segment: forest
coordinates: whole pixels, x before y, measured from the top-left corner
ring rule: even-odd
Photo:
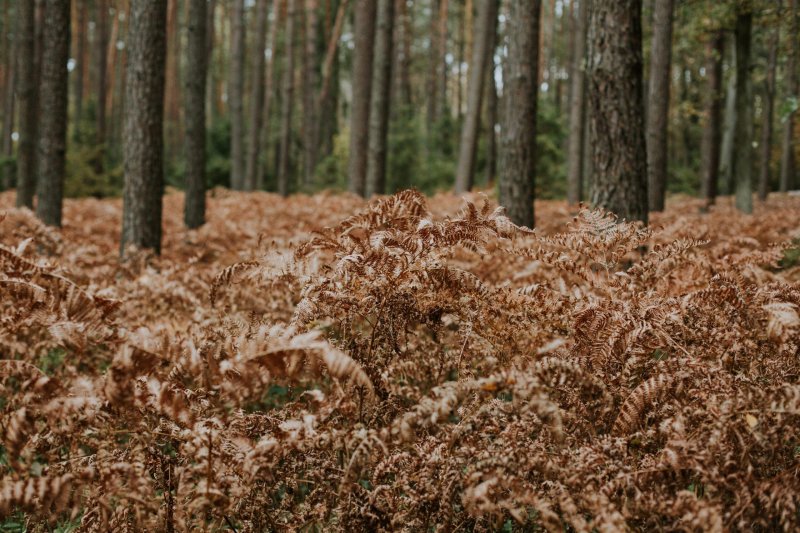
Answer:
[[[800,43],[796,0],[0,0],[0,532],[275,532],[800,531],[800,181],[797,176]]]

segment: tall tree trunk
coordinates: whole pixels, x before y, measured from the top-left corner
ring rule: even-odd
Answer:
[[[387,143],[390,105],[391,80],[393,53],[393,42],[394,11],[393,0],[377,0],[377,29],[375,39],[370,103],[368,153],[366,180],[366,192],[368,197],[373,195],[385,193],[386,183]]]
[[[508,22],[508,54],[504,74],[505,86],[503,123],[499,154],[499,203],[506,208],[508,215],[515,224],[534,227],[534,193],[536,162],[537,79],[541,4],[540,0],[531,0],[524,2],[511,2]],[[476,48],[482,47],[476,43]]]
[[[258,160],[261,149],[260,141],[263,119],[265,64],[265,52],[267,28],[268,0],[257,0],[256,26],[255,30],[256,38],[255,46],[253,50],[253,61],[252,66],[254,78],[251,95],[252,109],[248,145],[244,190],[251,191],[255,189],[257,184]]]
[[[396,58],[395,63],[397,67],[395,70],[395,97],[404,113],[409,113],[412,100],[412,93],[410,73],[411,55],[411,39],[412,41],[409,9],[407,0],[395,0],[396,36],[397,34]]]
[[[76,39],[76,44],[75,57],[76,63],[73,73],[73,91],[74,113],[73,135],[76,140],[80,140],[81,128],[81,121],[83,114],[83,90],[86,71],[87,14],[88,12],[87,3],[83,1],[76,2],[77,14],[77,23],[75,35]]]
[[[722,140],[720,168],[720,176],[724,185],[725,194],[732,194],[734,189],[733,185],[734,181],[733,177],[734,169],[734,146],[737,116],[736,112],[737,100],[737,92],[736,75],[737,63],[735,43],[731,42],[728,46],[729,66],[730,73],[727,83],[725,102],[725,111],[724,128]]]
[[[759,200],[766,201],[769,190],[772,144],[773,120],[776,80],[776,69],[779,38],[779,30],[776,26],[771,32],[768,48],[767,70],[764,88],[764,104],[760,146],[761,150],[761,164],[759,176],[758,191]],[[780,0],[776,4],[776,9],[780,9]]]
[[[338,45],[341,37],[348,0],[340,0],[334,24],[327,44],[325,57],[322,68],[322,77],[320,93],[317,101],[318,109],[323,110],[326,106],[322,103],[327,102],[330,90],[331,92],[333,74],[338,64]]]
[[[165,128],[166,132],[165,139],[168,160],[176,150],[181,136],[180,97],[181,80],[180,63],[181,51],[180,12],[179,8],[180,0],[168,0],[167,29],[168,38],[167,43],[167,57],[165,87]]]
[[[455,192],[460,194],[471,190],[474,180],[476,153],[482,101],[489,55],[488,51],[495,39],[495,20],[497,16],[497,0],[479,0],[477,24],[477,38],[474,44],[469,76],[467,111],[462,129],[456,175]],[[516,53],[526,53],[527,34],[514,25],[510,40],[514,45],[520,47]],[[532,58],[516,58],[510,57],[509,61],[518,61],[509,71],[512,76],[525,76],[525,70]],[[519,91],[531,90],[524,83],[531,80],[510,79],[510,86]],[[535,8],[537,13],[533,19],[525,19],[526,22],[536,23],[538,29],[538,1]],[[533,16],[529,10],[521,9],[518,14],[523,17]],[[518,103],[525,105],[525,99]],[[513,95],[519,98],[524,95]],[[535,112],[533,117],[535,125]],[[529,31],[537,31],[535,28]]]
[[[584,133],[586,122],[585,104],[586,86],[585,75],[586,53],[586,38],[589,0],[580,0],[571,38],[573,45],[573,52],[570,76],[570,92],[569,133],[567,155],[568,201],[570,205],[574,205],[581,201],[583,194],[583,153]]]
[[[244,186],[244,175],[245,171],[244,158],[244,115],[243,106],[245,47],[244,0],[232,0],[233,4],[231,32],[231,68],[228,92],[228,100],[231,125],[231,187],[235,190],[242,190]]]
[[[318,152],[318,121],[316,104],[316,92],[319,81],[317,55],[317,0],[306,0],[306,22],[305,33],[303,114],[304,122],[303,132],[304,136],[304,183],[308,188],[313,184]]]
[[[334,137],[339,130],[338,117],[339,93],[339,79],[340,65],[338,52],[345,11],[348,4],[347,0],[341,0],[331,3],[332,7],[334,3],[338,3],[335,21],[327,37],[328,42],[325,60],[323,64],[323,74],[322,85],[317,102],[317,108],[320,114],[319,125],[319,134],[320,144],[319,157],[326,157],[333,152]]]
[[[13,33],[9,31],[4,37],[6,48],[5,66],[6,68],[5,89],[3,97],[2,157],[6,159],[0,168],[0,178],[3,189],[9,189],[13,187],[14,175],[12,171],[13,166],[10,161],[13,155],[13,141],[12,136],[14,131],[15,117],[17,62],[16,45],[13,38]],[[6,20],[10,20],[7,3],[6,8]]]
[[[65,168],[68,98],[68,77],[67,62],[69,58],[71,0],[47,0],[43,31],[43,44],[39,104],[40,129],[38,151],[37,216],[47,225],[61,227],[64,176]]]
[[[438,118],[444,117],[448,112],[447,87],[447,44],[448,28],[449,0],[439,0],[439,10],[437,40],[437,52],[438,56],[437,67],[437,85],[436,94],[439,101],[437,107],[439,115]]]
[[[163,134],[165,71],[167,38],[166,27],[167,0],[131,0],[130,19],[130,31],[127,39],[130,57],[127,64],[126,101],[124,116],[124,168],[125,178],[123,198],[123,223],[121,239],[121,254],[123,258],[129,245],[150,249],[160,254],[162,229],[163,160]]]
[[[750,73],[751,38],[753,13],[749,11],[743,11],[737,14],[736,25],[736,60],[737,64],[736,77],[737,95],[736,112],[737,118],[735,134],[735,188],[736,208],[745,213],[752,213],[752,140],[753,134],[752,83]]]
[[[644,112],[642,77],[642,55],[641,0],[596,0],[591,4],[588,41],[590,48],[587,70],[589,87],[591,145],[593,150],[593,177],[592,204],[606,209],[627,220],[638,220],[648,223],[648,207],[646,152],[643,120]]]
[[[707,206],[714,204],[718,192],[719,170],[721,143],[721,126],[722,84],[723,80],[722,63],[724,51],[724,31],[718,31],[708,43],[707,48],[706,72],[708,77],[708,90],[706,100],[706,120],[701,143],[703,193]]]
[[[655,5],[653,21],[653,35],[651,49],[647,120],[647,154],[649,205],[650,211],[664,211],[667,175],[668,149],[668,118],[670,94],[670,81],[672,38],[673,0],[659,0]]]
[[[376,4],[374,0],[356,0],[354,29],[355,37],[355,47],[353,55],[353,78],[349,165],[349,191],[365,197],[366,189],[366,180],[370,102],[375,32]]]
[[[782,145],[782,151],[780,171],[780,191],[785,192],[796,186],[795,179],[796,166],[793,141],[794,119],[797,111],[793,111],[785,118]],[[797,71],[798,57],[798,29],[797,0],[789,0],[789,15],[791,22],[789,35],[791,46],[786,68],[787,98],[798,98],[798,75]]]
[[[38,99],[39,87],[37,77],[38,65],[29,59],[35,57],[35,3],[30,1],[17,3],[18,26],[16,30],[17,34],[18,80],[16,88],[19,108],[19,143],[17,159],[17,183],[16,206],[33,208],[33,200],[36,188],[36,159],[38,120]]]
[[[206,188],[205,167],[206,145],[206,91],[208,55],[207,50],[207,12],[208,4],[206,0],[189,0],[189,12],[187,24],[187,50],[186,63],[187,69],[185,95],[185,122],[186,187],[184,221],[188,228],[197,228],[205,222],[205,194]]]
[[[95,47],[97,75],[96,82],[97,101],[95,135],[95,144],[102,147],[94,162],[94,169],[97,174],[102,174],[104,170],[104,162],[106,130],[106,108],[107,70],[108,24],[108,7],[107,0],[97,0],[96,7],[96,43]]]
[[[266,65],[266,70],[262,108],[261,112],[262,118],[263,141],[260,140],[259,149],[266,153],[268,152],[270,117],[272,98],[274,90],[274,72],[276,57],[278,46],[278,37],[280,33],[281,23],[281,15],[286,0],[276,0],[273,4],[273,10],[274,16],[271,30],[271,39],[269,59]],[[256,189],[261,190],[265,189],[265,165],[257,159],[257,172]]]
[[[496,126],[498,122],[498,100],[497,85],[495,77],[496,66],[495,65],[495,51],[497,47],[497,16],[495,16],[495,24],[494,39],[487,51],[487,56],[486,95],[486,125],[487,143],[486,154],[485,183],[489,186],[493,185],[497,172],[497,141]]]
[[[286,57],[285,68],[283,74],[281,122],[280,133],[280,149],[278,169],[278,189],[280,194],[285,197],[289,195],[289,174],[291,170],[291,128],[293,105],[294,81],[294,31],[296,23],[296,0],[287,0],[286,41],[285,49]]]

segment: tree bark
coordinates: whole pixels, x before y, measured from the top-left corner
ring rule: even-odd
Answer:
[[[785,192],[796,186],[795,177],[796,164],[795,160],[793,139],[794,119],[797,111],[792,111],[786,118],[784,125],[782,144],[782,153],[780,169],[780,191]],[[790,39],[791,45],[790,52],[786,67],[787,97],[798,99],[798,78],[797,67],[799,50],[798,49],[798,31],[797,0],[789,0],[790,32]]]
[[[725,113],[724,128],[722,140],[720,168],[720,176],[724,185],[725,194],[732,194],[734,189],[733,185],[734,181],[733,177],[734,167],[734,144],[737,116],[736,112],[737,98],[737,93],[736,74],[737,64],[735,43],[729,43],[729,48],[728,52],[729,60],[729,69],[731,73],[728,78],[725,101]]]
[[[77,1],[77,18],[76,45],[75,57],[76,63],[73,73],[73,91],[74,113],[73,136],[75,140],[80,140],[81,128],[81,124],[83,113],[83,95],[84,81],[86,74],[86,53],[87,13],[88,11],[86,2],[82,1]]]
[[[189,0],[189,12],[187,24],[187,52],[186,63],[187,69],[185,95],[185,146],[186,168],[186,188],[184,218],[185,225],[189,228],[197,228],[205,222],[205,195],[206,187],[205,168],[206,146],[206,89],[208,56],[207,51],[207,11],[208,5],[206,0]]]
[[[70,21],[71,9],[70,0],[47,0],[43,30],[43,44],[39,103],[40,131],[38,149],[37,216],[47,225],[60,227],[62,222],[62,207],[65,166],[68,103],[68,77],[67,62],[69,58],[70,42]]]
[[[257,185],[258,160],[261,146],[260,140],[263,121],[265,66],[265,52],[267,28],[268,0],[258,0],[256,7],[255,45],[253,52],[252,70],[254,78],[252,86],[251,97],[252,106],[246,165],[246,170],[243,189],[247,191],[253,191]]]
[[[370,105],[369,123],[368,155],[366,181],[366,192],[368,197],[378,194],[385,194],[386,182],[387,144],[389,119],[392,71],[394,14],[393,0],[377,0],[377,28],[375,39]]]
[[[706,122],[703,132],[701,144],[703,192],[707,206],[715,203],[718,190],[721,141],[721,116],[722,96],[721,92],[723,79],[722,62],[724,51],[724,31],[718,31],[712,38],[707,46],[707,53],[706,70],[708,78],[708,91],[706,101]]]
[[[462,129],[456,175],[455,192],[460,194],[471,190],[474,180],[477,143],[485,79],[489,57],[488,50],[494,41],[495,21],[497,14],[497,0],[479,0],[477,27],[477,38],[474,44],[469,73],[468,98],[466,114]],[[527,53],[525,35],[517,35],[523,30],[514,26],[511,41],[518,47],[517,53]],[[516,58],[510,57],[510,61],[516,61],[511,74],[523,76],[531,58]],[[525,17],[535,16],[525,20],[538,25],[538,7],[531,7],[537,14],[532,14],[529,10],[521,9],[519,15]],[[512,86],[516,89],[523,91],[532,89],[524,84],[528,80],[511,80]],[[519,82],[523,83],[520,87],[514,84]],[[524,97],[528,95],[521,94],[515,96]],[[521,103],[525,106],[524,98]],[[529,31],[537,31],[535,28]],[[533,118],[535,124],[535,112]]]
[[[278,189],[280,194],[285,197],[289,195],[289,175],[291,168],[290,158],[291,154],[291,131],[294,85],[294,31],[296,23],[296,0],[287,0],[286,41],[286,58],[285,69],[283,73],[281,124],[280,135],[280,148],[278,170]]]
[[[647,146],[649,211],[664,211],[667,174],[668,152],[668,114],[669,110],[672,37],[673,0],[659,0],[655,5],[653,21],[653,35],[651,49],[647,120]]]
[[[773,129],[774,102],[775,98],[777,54],[779,39],[779,30],[776,26],[771,32],[768,47],[767,70],[764,86],[764,103],[760,145],[761,151],[761,162],[758,186],[758,197],[760,201],[765,201],[769,192]],[[776,4],[776,9],[780,8],[780,0]]]
[[[268,150],[270,118],[272,99],[274,88],[274,73],[278,42],[279,30],[281,26],[281,16],[285,0],[276,0],[273,4],[274,19],[271,29],[271,40],[269,57],[266,68],[262,109],[262,125],[263,135],[258,148],[266,154]],[[265,189],[265,165],[257,160],[257,172],[256,189],[261,190]]]
[[[96,59],[97,77],[96,82],[97,102],[95,132],[95,144],[102,147],[94,163],[94,169],[97,174],[102,174],[104,170],[104,163],[106,128],[106,106],[107,70],[108,24],[108,9],[107,0],[97,0],[96,6],[97,10],[96,31]]]
[[[244,158],[244,117],[243,104],[244,82],[245,44],[244,11],[244,0],[232,0],[233,5],[231,29],[231,68],[228,92],[228,100],[231,125],[231,187],[235,190],[243,190],[245,169]]]
[[[515,224],[534,227],[534,189],[536,158],[537,83],[541,0],[531,0],[524,2],[512,2],[507,24],[508,54],[504,74],[505,86],[503,122],[499,154],[499,203],[506,208],[509,217]],[[476,49],[481,47],[476,42]]]
[[[487,186],[493,185],[497,174],[497,139],[496,126],[498,122],[498,98],[497,85],[495,77],[495,51],[497,47],[497,16],[495,16],[495,23],[494,40],[487,51],[487,56],[486,95],[486,128],[487,140],[486,157],[485,182]]]
[[[37,77],[38,65],[30,59],[35,57],[35,4],[31,1],[17,3],[18,26],[17,31],[18,38],[17,45],[18,68],[19,74],[16,88],[19,110],[19,143],[17,159],[17,183],[16,206],[33,208],[33,200],[36,188],[36,159],[38,120],[38,97],[39,89]]]
[[[571,206],[579,203],[583,196],[583,157],[584,133],[586,122],[585,104],[586,88],[585,72],[586,60],[586,38],[589,0],[580,0],[572,34],[573,54],[570,75],[570,93],[569,132],[567,158],[568,201]]]
[[[127,65],[127,75],[124,118],[124,162],[123,223],[121,239],[121,254],[124,258],[127,247],[131,245],[160,252],[162,229],[163,159],[163,129],[166,51],[166,26],[167,0],[131,0],[130,19],[130,31],[128,36],[129,58]]]
[[[371,88],[375,32],[376,5],[374,0],[357,0],[355,4],[355,22],[354,26],[355,40],[355,47],[353,55],[353,88],[351,118],[349,167],[349,191],[365,197],[366,189],[366,178]]]
[[[750,73],[751,38],[753,13],[749,11],[743,11],[737,14],[736,25],[736,87],[737,97],[736,106],[735,155],[734,159],[735,175],[735,192],[736,208],[745,213],[752,213],[752,140],[753,134],[752,83]]]
[[[395,24],[397,39],[396,53],[395,86],[396,101],[399,102],[404,113],[408,113],[410,111],[412,99],[412,93],[410,72],[411,56],[411,40],[412,40],[409,8],[406,0],[395,0],[395,12],[396,24]]]
[[[306,0],[306,7],[305,12],[306,18],[305,37],[303,103],[303,114],[304,124],[303,128],[304,142],[304,183],[308,188],[313,184],[318,152],[318,123],[316,103],[316,91],[319,83],[317,53],[317,0]]]
[[[6,72],[3,108],[2,149],[2,157],[7,160],[0,169],[0,177],[3,189],[9,189],[13,187],[14,176],[12,170],[13,166],[10,161],[13,155],[13,141],[12,136],[15,124],[16,90],[17,61],[16,46],[12,33],[8,32],[4,38],[6,47],[6,55],[5,60]],[[6,9],[6,21],[11,19],[7,4]]]
[[[644,113],[642,78],[642,53],[641,0],[595,0],[591,6],[588,41],[590,46],[588,70],[593,177],[592,204],[612,212],[625,220],[640,220],[646,224],[648,219],[647,168],[643,117]]]

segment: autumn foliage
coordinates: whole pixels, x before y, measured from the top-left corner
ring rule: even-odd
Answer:
[[[800,199],[777,195],[750,217],[737,214],[727,201],[702,214],[699,201],[678,199],[644,229],[591,209],[572,214],[562,202],[542,202],[535,207],[543,226],[534,231],[514,226],[489,199],[443,195],[429,199],[410,191],[368,203],[346,195],[296,196],[284,201],[266,193],[238,194],[217,190],[209,203],[209,223],[195,232],[181,229],[180,194],[166,196],[164,256],[135,252],[118,262],[120,201],[80,200],[66,203],[64,231],[45,228],[27,211],[11,209],[9,195],[0,197],[6,215],[0,226],[0,407],[3,454],[0,463],[0,516],[23,516],[32,529],[71,520],[83,531],[473,531],[770,530],[800,529],[800,270],[792,264],[800,217]]]

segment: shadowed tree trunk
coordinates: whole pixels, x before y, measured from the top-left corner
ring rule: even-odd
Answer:
[[[267,28],[268,0],[257,0],[256,11],[255,46],[253,50],[253,58],[252,69],[254,78],[251,93],[251,100],[252,106],[245,175],[243,189],[249,191],[255,190],[257,183],[258,161],[260,150],[260,141],[263,119],[265,64],[265,52]]]
[[[706,120],[701,143],[703,193],[707,206],[715,203],[718,190],[720,156],[721,144],[721,114],[722,96],[721,92],[723,79],[722,62],[724,51],[724,31],[718,31],[712,38],[707,46],[707,53],[706,70],[708,78],[708,90],[706,98]]]
[[[648,223],[648,207],[646,153],[643,118],[644,112],[642,77],[642,51],[641,0],[596,0],[591,4],[588,40],[590,49],[587,69],[589,88],[590,115],[589,119],[592,154],[593,189],[591,196],[593,205],[606,209],[627,220],[638,220]]]
[[[794,119],[797,111],[791,111],[785,121],[782,142],[782,153],[780,171],[780,191],[785,192],[796,186],[794,177],[796,165],[794,151],[793,139]],[[789,0],[790,31],[789,36],[791,44],[789,57],[786,66],[787,98],[798,98],[798,75],[797,71],[798,53],[798,35],[797,0]]]
[[[280,194],[285,197],[289,194],[289,173],[291,169],[291,131],[294,85],[294,31],[296,23],[296,0],[287,0],[286,41],[285,49],[286,57],[285,67],[283,75],[282,100],[280,138],[280,149],[278,167],[278,189]]]
[[[318,82],[317,43],[317,0],[306,0],[305,18],[305,49],[303,67],[304,72],[303,99],[304,173],[304,184],[308,188],[313,184],[318,152],[318,123],[317,110],[315,105]]]
[[[132,245],[153,250],[160,254],[162,229],[163,157],[163,128],[166,50],[166,26],[167,0],[131,0],[130,13],[130,29],[127,40],[129,51],[125,100],[123,142],[125,180],[123,196],[123,223],[121,239],[121,254],[124,258],[127,246]]]
[[[729,65],[729,69],[731,73],[728,78],[725,100],[725,114],[723,135],[722,140],[720,168],[720,177],[723,183],[725,194],[733,194],[734,150],[734,146],[737,116],[736,112],[737,90],[736,77],[735,73],[737,68],[736,49],[734,43],[729,43],[728,47]]]
[[[586,38],[589,0],[580,0],[573,30],[572,42],[574,46],[570,76],[569,140],[568,138],[567,161],[568,199],[569,205],[574,205],[580,202],[583,196],[583,154],[586,120],[585,106],[586,86],[585,75],[586,53]]]
[[[495,77],[496,68],[495,63],[495,51],[497,47],[497,16],[495,16],[495,23],[494,40],[487,51],[486,100],[486,127],[487,141],[486,156],[485,183],[489,186],[493,185],[497,172],[497,139],[496,126],[498,122],[498,100],[497,85]]]
[[[655,5],[653,20],[653,35],[651,49],[649,85],[647,105],[647,154],[649,205],[649,211],[664,211],[667,175],[668,149],[668,118],[670,94],[670,80],[672,37],[673,0],[659,0]]]
[[[368,155],[366,181],[366,192],[368,197],[377,194],[385,194],[386,178],[387,146],[392,73],[394,22],[394,9],[393,0],[378,0],[377,15],[377,30],[375,38],[373,73],[371,84],[371,95],[369,125]]]
[[[540,0],[531,0],[524,2],[511,2],[507,28],[508,50],[504,74],[505,83],[502,119],[502,130],[499,151],[499,203],[506,208],[509,218],[518,225],[534,227],[534,212],[533,208],[536,159],[537,79],[541,4]]]
[[[107,71],[108,25],[108,9],[107,0],[97,0],[96,42],[95,46],[97,75],[96,84],[97,100],[95,134],[95,144],[102,147],[94,162],[94,169],[97,174],[102,174],[104,170],[104,163],[106,128],[106,109]]]
[[[467,109],[462,129],[456,175],[455,192],[459,194],[471,190],[474,181],[476,152],[483,94],[486,74],[488,67],[489,55],[488,51],[494,42],[495,22],[497,15],[497,0],[479,0],[477,21],[476,26],[477,36],[473,48],[473,54],[470,61]],[[521,64],[513,66],[524,74],[524,69],[531,58],[522,58]],[[524,36],[518,38],[514,32],[517,46],[525,46]],[[520,16],[529,16],[532,14],[522,9]],[[517,53],[525,53],[527,49],[521,48]],[[538,16],[529,22],[538,23]],[[515,25],[513,31],[521,31]],[[512,75],[518,72],[511,71]],[[527,89],[522,86],[521,90]]]
[[[35,59],[35,4],[31,0],[17,3],[17,15],[18,25],[16,29],[17,34],[18,78],[16,89],[19,109],[19,144],[17,158],[17,181],[16,206],[33,208],[33,200],[36,188],[36,163],[38,108],[38,94],[37,67]]]
[[[366,189],[366,180],[370,103],[375,31],[376,5],[374,0],[356,0],[355,5],[355,21],[354,25],[355,41],[355,48],[353,54],[353,88],[351,118],[349,166],[349,191],[365,197]]]
[[[766,200],[769,190],[772,143],[773,122],[776,79],[776,69],[779,38],[779,30],[777,26],[771,32],[768,47],[767,72],[764,87],[764,103],[760,145],[761,155],[758,189],[758,196],[761,201]],[[776,3],[776,9],[780,9],[780,1]]]
[[[205,195],[206,187],[205,168],[206,146],[206,88],[208,57],[207,50],[207,11],[208,5],[206,0],[189,0],[189,9],[187,31],[186,81],[185,94],[185,130],[186,186],[184,221],[188,228],[197,228],[205,222]]]
[[[231,186],[235,191],[244,189],[245,158],[244,147],[244,117],[243,104],[244,82],[245,44],[244,11],[244,0],[232,0],[233,5],[231,27],[231,56],[230,63],[231,67],[228,91],[228,100],[231,125]]]
[[[410,72],[411,56],[411,42],[413,37],[411,33],[410,11],[406,0],[395,0],[395,14],[396,22],[395,26],[397,38],[396,51],[395,88],[396,101],[400,102],[403,112],[408,113],[410,110],[412,99],[412,93]]]
[[[77,11],[77,29],[75,33],[76,44],[75,57],[76,63],[73,73],[74,78],[73,91],[74,113],[73,136],[75,140],[80,140],[81,128],[81,121],[83,114],[83,93],[84,81],[86,74],[86,52],[87,14],[88,10],[86,2],[78,0],[76,5]]]
[[[742,11],[737,15],[736,26],[736,60],[737,64],[736,77],[737,96],[736,109],[735,152],[734,163],[736,208],[745,213],[752,213],[752,132],[753,128],[752,105],[752,83],[750,73],[751,38],[753,13],[749,11]]]
[[[17,63],[16,52],[16,45],[12,37],[12,32],[7,32],[4,38],[6,49],[5,59],[6,73],[3,107],[2,148],[2,156],[7,160],[0,168],[0,184],[5,190],[14,187],[14,179],[13,166],[10,160],[13,155],[13,141],[12,137],[14,130],[15,120]],[[7,21],[11,19],[7,3],[5,13]]]
[[[330,4],[330,9],[336,8],[335,20],[327,36],[328,42],[322,69],[321,89],[317,99],[317,108],[319,112],[319,156],[326,157],[333,152],[334,137],[338,131],[339,75],[340,70],[339,53],[339,45],[347,7],[349,4],[347,0],[339,0]]]
[[[62,222],[62,204],[65,167],[68,101],[68,78],[67,61],[69,60],[71,0],[47,0],[46,5],[43,32],[43,45],[39,104],[40,129],[38,151],[37,216],[47,225],[60,227]]]
[[[283,6],[286,0],[275,0],[273,7],[274,16],[271,30],[270,52],[266,68],[262,110],[261,109],[262,119],[261,123],[262,125],[263,134],[258,148],[267,154],[268,148],[271,106],[274,89],[274,73],[276,57],[276,53],[278,48],[278,38],[280,31]],[[261,190],[265,189],[265,166],[262,161],[257,161],[257,178],[256,189]]]

